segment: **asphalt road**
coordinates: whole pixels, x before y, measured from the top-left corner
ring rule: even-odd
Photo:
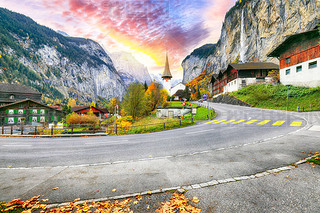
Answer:
[[[220,104],[209,104],[219,113],[214,122],[208,123],[208,121],[189,127],[148,134],[104,137],[66,138],[0,138],[0,200],[9,200],[20,197],[26,199],[35,195],[44,195],[52,202],[67,202],[77,198],[86,199],[104,198],[119,195],[138,193],[144,191],[203,183],[208,181],[253,174],[293,163],[305,157],[298,150],[317,149],[319,137],[309,137],[309,132],[294,133],[308,125],[305,120],[291,113]],[[299,126],[291,126],[294,121]],[[56,187],[61,187],[57,190],[50,190]],[[116,192],[111,191],[116,188]]]
[[[174,156],[228,147],[238,145],[246,144],[286,134],[294,131],[307,124],[303,119],[282,112],[219,104],[215,104],[214,107],[218,114],[215,120],[237,121],[242,120],[258,120],[252,124],[244,124],[245,122],[237,124],[225,124],[221,123],[215,124],[202,124],[189,127],[148,134],[105,137],[63,138],[0,138],[0,167],[4,168],[37,167],[44,167],[67,166],[89,164],[102,164],[108,162],[126,161],[169,156]],[[297,127],[289,126],[294,121],[302,121],[301,126]],[[271,126],[277,121],[287,121],[280,126]],[[256,125],[259,121],[270,120],[270,122],[264,125]],[[210,108],[214,104],[210,103]]]

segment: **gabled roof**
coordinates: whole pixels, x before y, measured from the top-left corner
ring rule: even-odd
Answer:
[[[283,42],[271,52],[266,56],[271,57],[280,57],[280,55],[288,49],[289,46],[290,48],[290,44],[297,43],[301,42],[301,40],[308,40],[316,38],[319,38],[320,40],[320,36],[319,33],[317,29],[313,30],[312,30],[296,34],[292,35],[287,37],[284,42]]]
[[[23,100],[12,103],[1,106],[0,105],[0,109],[3,108],[18,104],[28,101],[30,101],[37,104],[41,105],[41,106],[49,108],[57,111],[62,112],[61,110],[56,109],[52,107],[39,102],[35,101],[31,99],[27,99]]]
[[[96,107],[90,106],[75,106],[77,107],[72,107],[71,110],[71,112],[76,112],[87,109],[89,110],[91,108],[97,109],[96,110],[101,112],[102,113],[108,113],[108,110],[106,109],[101,109]]]
[[[41,93],[31,88],[24,85],[18,84],[0,83],[0,92],[13,93],[17,93],[30,94],[34,94],[41,95]]]
[[[162,78],[172,78],[172,75],[170,71],[168,59],[168,54],[166,54],[166,58],[165,69],[162,75]]]
[[[277,64],[269,62],[251,62],[247,63],[233,63],[228,65],[239,71],[240,70],[250,70],[267,69],[277,69],[281,68]]]

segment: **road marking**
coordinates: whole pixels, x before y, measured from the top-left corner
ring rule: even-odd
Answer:
[[[280,126],[287,121],[278,121],[274,123],[273,126]]]
[[[227,121],[226,119],[224,120],[218,121],[214,123],[211,124],[217,124]]]
[[[228,121],[221,124],[227,124],[235,121],[236,120],[232,120]]]
[[[205,123],[205,124],[209,124],[217,121],[219,120],[214,120],[210,121]]]
[[[191,134],[195,134],[205,132],[211,131],[214,129],[209,129],[211,130],[203,130],[194,132],[184,133],[187,135]]]
[[[291,125],[289,126],[300,127],[302,125],[302,121],[293,121]]]
[[[270,122],[272,120],[265,120],[261,122],[256,125],[264,125]]]
[[[240,120],[231,124],[238,124],[243,122],[247,120]]]
[[[16,145],[18,144],[14,145],[16,144],[13,144],[9,145],[3,145],[1,146],[8,147],[30,147],[33,145]]]
[[[103,144],[114,143],[127,142],[130,140],[123,140],[121,141],[109,141],[97,142],[99,141],[93,142],[88,142],[84,144],[86,145],[98,145]]]
[[[251,124],[256,122],[258,120],[251,120],[245,123],[243,124]]]

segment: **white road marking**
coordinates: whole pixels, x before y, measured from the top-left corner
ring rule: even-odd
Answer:
[[[1,145],[4,147],[30,147],[33,145],[21,145],[15,144],[11,144],[9,145]]]
[[[214,130],[215,129],[210,129],[208,130],[203,130],[194,132],[184,133],[187,135],[191,134],[195,134],[199,133],[206,132]]]

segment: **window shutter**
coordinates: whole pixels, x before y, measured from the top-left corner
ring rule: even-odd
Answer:
[[[40,121],[40,117],[38,115],[37,120],[39,123]]]
[[[8,108],[7,110],[6,108],[6,114],[10,113],[9,112]]]
[[[8,117],[5,117],[5,123],[8,123]]]
[[[32,122],[32,116],[29,117],[30,122]]]
[[[14,117],[14,123],[18,123],[18,117]]]
[[[51,121],[54,121],[54,116],[51,116]]]
[[[14,114],[18,114],[18,109],[14,109]]]
[[[57,116],[57,121],[59,121],[59,116]]]

